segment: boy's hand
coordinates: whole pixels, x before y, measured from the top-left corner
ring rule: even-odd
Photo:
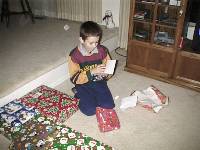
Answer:
[[[106,66],[105,64],[101,64],[99,65],[95,68],[91,70],[91,74],[98,74],[96,75],[100,74],[104,74],[104,73]]]

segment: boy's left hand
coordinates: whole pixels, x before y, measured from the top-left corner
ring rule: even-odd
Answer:
[[[104,74],[104,73],[106,66],[105,64],[99,64],[101,65],[97,65],[97,67],[91,70],[91,73],[95,75],[99,75]]]

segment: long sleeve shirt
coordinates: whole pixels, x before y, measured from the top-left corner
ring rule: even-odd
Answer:
[[[73,84],[83,84],[88,82],[92,82],[100,80],[105,80],[106,78],[98,76],[99,75],[92,75],[90,70],[98,66],[96,65],[102,64],[106,64],[107,60],[109,60],[111,59],[109,55],[108,50],[107,48],[101,45],[98,45],[96,51],[96,52],[89,56],[86,56],[81,52],[80,47],[77,47],[72,50],[69,55],[68,64],[69,69],[70,79]]]

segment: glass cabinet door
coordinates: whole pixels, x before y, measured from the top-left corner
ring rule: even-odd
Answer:
[[[177,28],[177,23],[178,23],[181,6],[181,1],[179,0],[136,0],[134,6],[133,18],[133,22],[132,39],[150,43],[164,46],[169,47],[175,47]]]
[[[155,4],[155,0],[136,0],[135,5],[135,7],[133,17],[133,36],[132,38],[137,40],[145,42],[149,42],[151,41],[152,31],[153,20],[154,14]]]
[[[200,54],[200,0],[188,0],[187,4],[187,8],[186,9],[184,22],[182,34],[182,41],[179,48],[183,51],[185,51],[193,53]]]
[[[173,47],[175,43],[176,35],[177,22],[178,20],[180,8],[181,1],[175,0],[159,0],[157,4],[157,8],[156,19],[155,29],[154,40],[153,40],[155,44],[161,45],[169,47]]]

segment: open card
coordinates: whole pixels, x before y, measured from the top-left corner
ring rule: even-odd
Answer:
[[[106,74],[113,74],[115,69],[116,61],[117,60],[108,60],[106,64],[106,68],[104,72]]]

